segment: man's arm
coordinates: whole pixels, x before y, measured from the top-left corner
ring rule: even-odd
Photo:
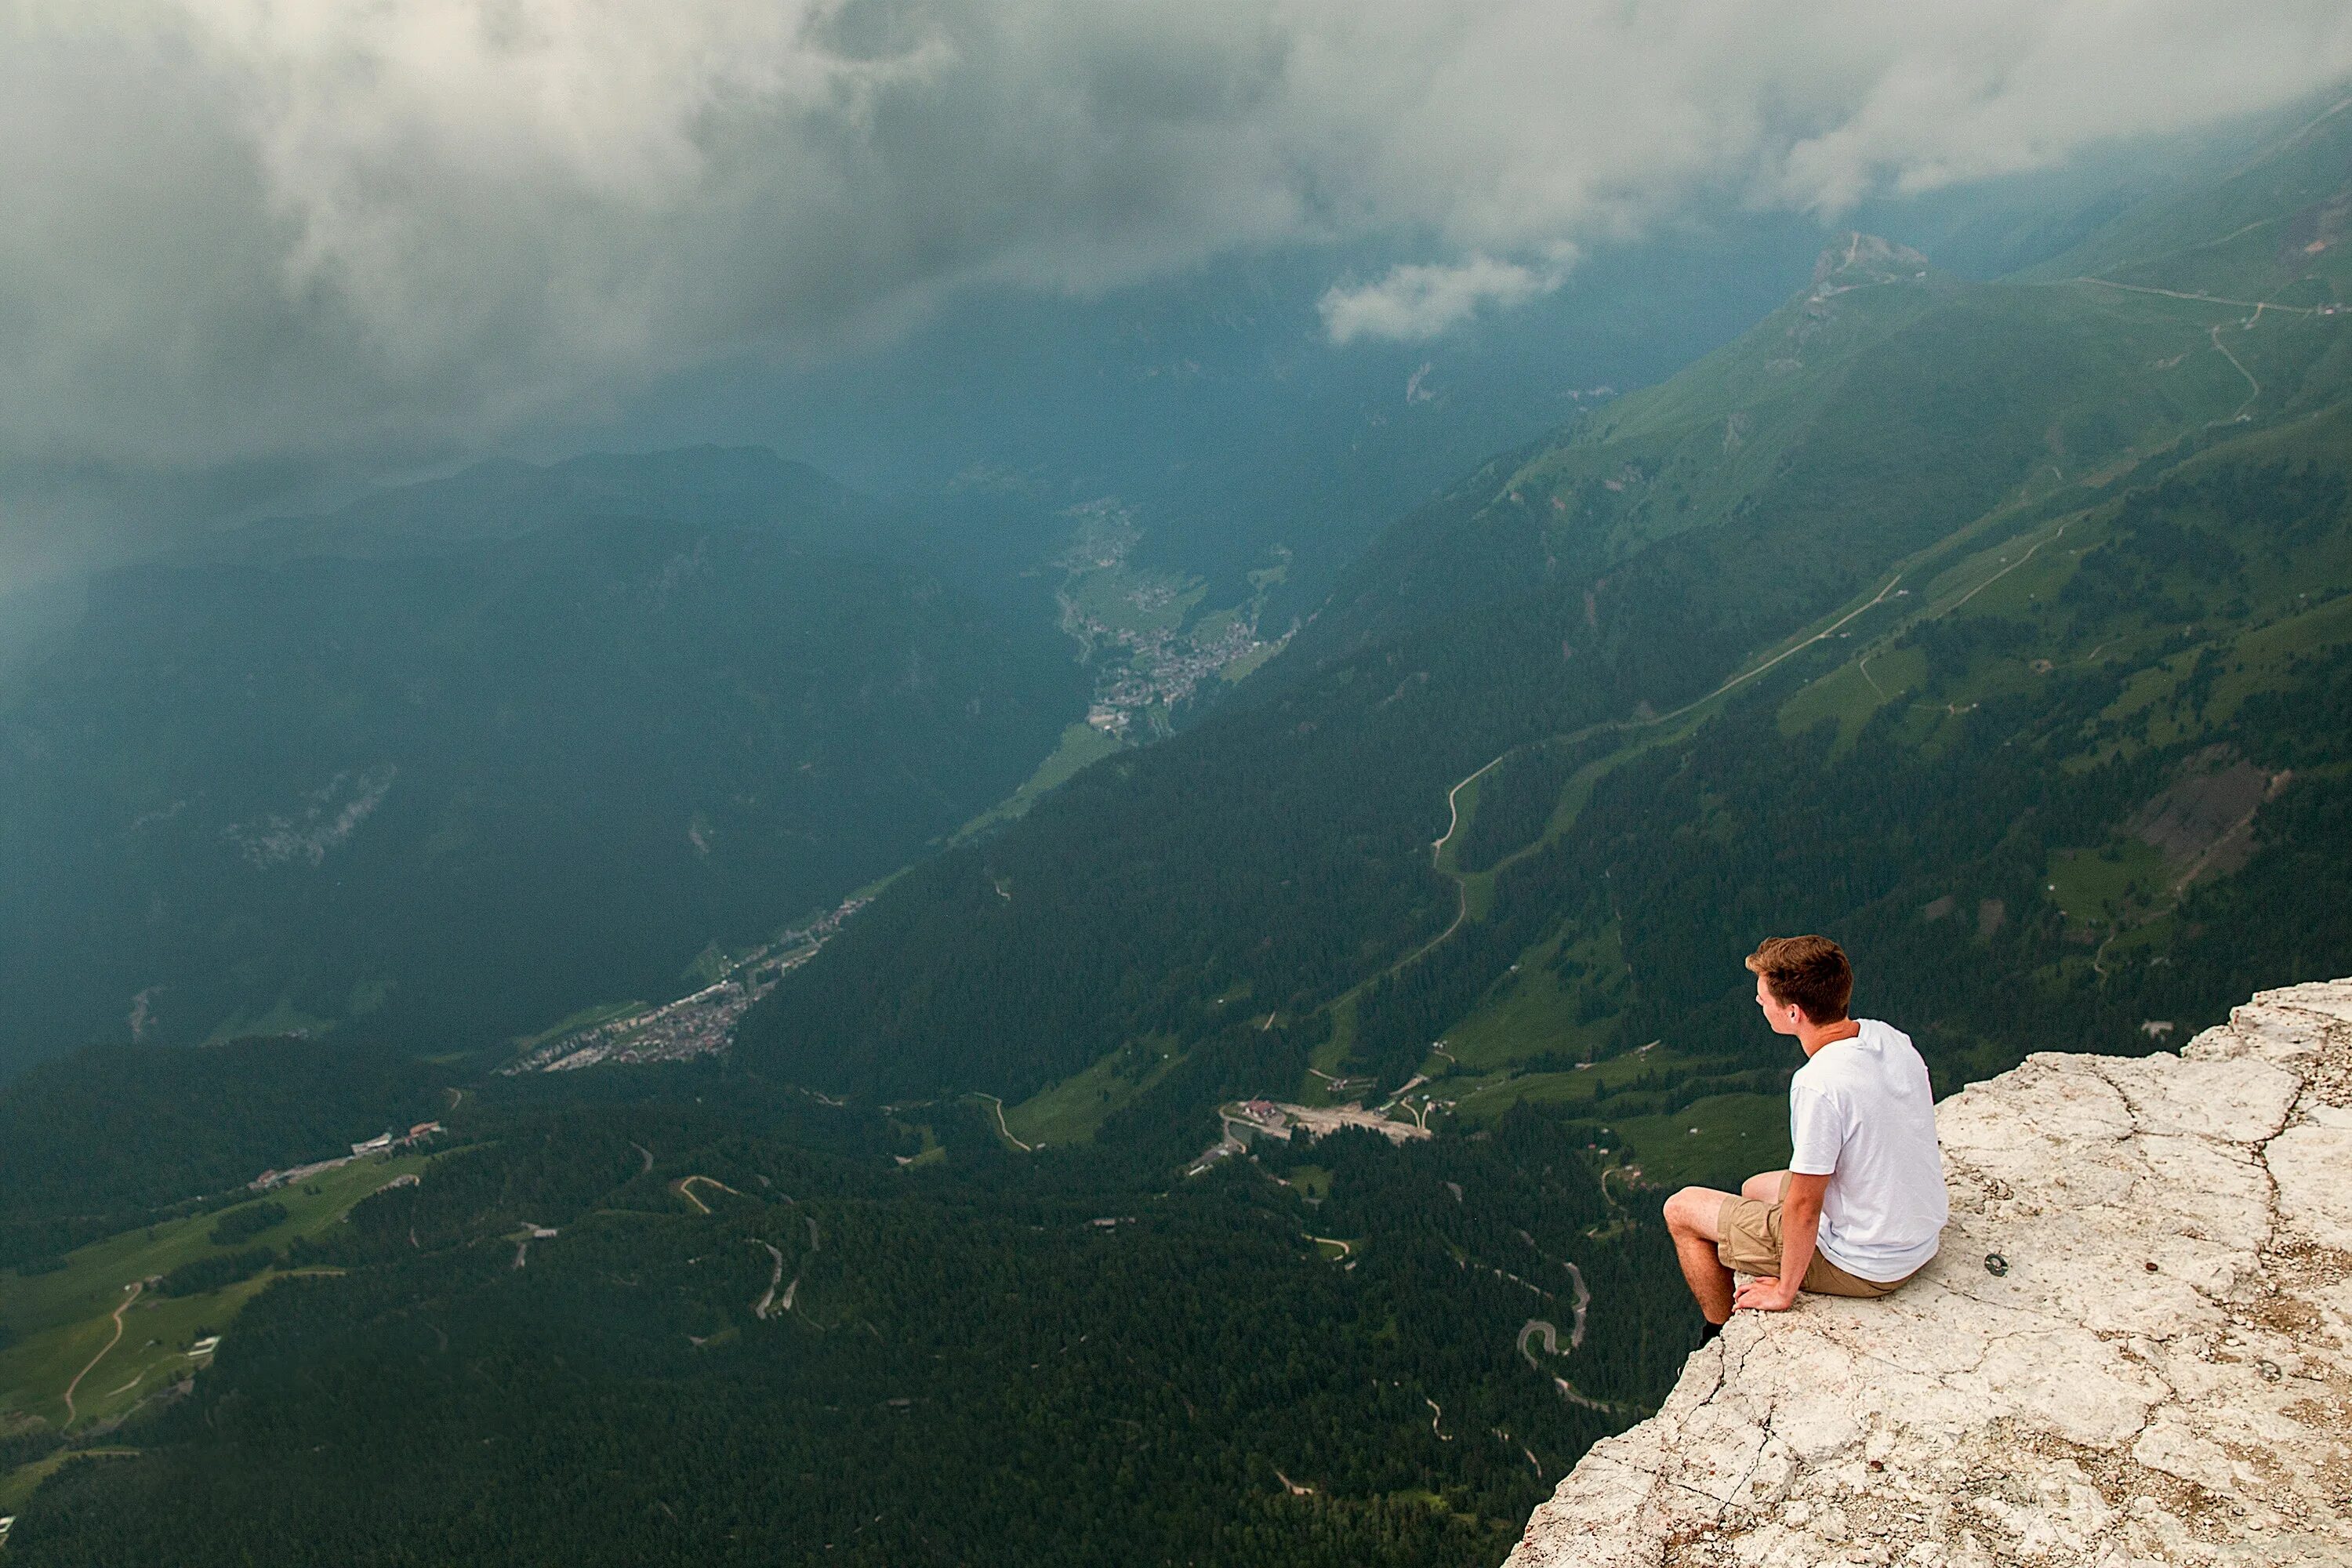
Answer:
[[[1735,1310],[1785,1310],[1793,1305],[1815,1252],[1819,1222],[1830,1175],[1791,1173],[1782,1200],[1781,1225],[1783,1236],[1780,1274],[1777,1279],[1757,1279],[1738,1291],[1734,1303]]]

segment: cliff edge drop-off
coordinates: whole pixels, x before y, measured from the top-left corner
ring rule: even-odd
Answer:
[[[1717,1341],[1696,1353],[1658,1415],[1596,1446],[1534,1516],[1507,1568],[1760,1568],[1846,1563],[1952,1567],[2352,1563],[2352,979],[2266,991],[2179,1052],[2135,1058],[2045,1053],[1944,1101],[1937,1111],[1955,1214],[1937,1260],[1901,1293],[1877,1303],[1808,1297],[1786,1315],[1739,1314]]]

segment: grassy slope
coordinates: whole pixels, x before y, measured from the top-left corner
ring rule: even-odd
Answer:
[[[1013,795],[964,825],[953,837],[959,842],[984,829],[1011,821],[1025,814],[1035,802],[1087,766],[1123,749],[1122,742],[1084,722],[1074,722],[1065,729],[1056,747]]]
[[[0,1317],[18,1337],[0,1353],[0,1426],[17,1426],[30,1419],[56,1426],[65,1420],[64,1390],[113,1335],[112,1315],[130,1285],[203,1258],[264,1244],[281,1250],[294,1237],[315,1236],[341,1219],[352,1205],[399,1175],[423,1170],[425,1155],[360,1160],[271,1195],[289,1211],[288,1220],[251,1239],[216,1247],[206,1237],[218,1215],[199,1215],[109,1237],[69,1253],[65,1269],[45,1274],[0,1276]],[[119,1415],[192,1368],[186,1349],[201,1334],[226,1331],[243,1304],[268,1283],[269,1273],[216,1291],[169,1299],[148,1289],[124,1315],[121,1339],[83,1380],[76,1394],[76,1427]]]
[[[2305,305],[2337,297],[2352,275],[2352,258],[2343,247],[2346,124],[2352,120],[2352,98],[2330,102],[2294,133],[2224,179],[2140,205],[2109,223],[2073,249],[2021,275],[2024,280],[2047,281],[2089,277],[2119,283],[2260,300],[2281,299]]]
[[[1175,1059],[1171,1045],[1161,1045],[1154,1057],[1152,1042],[1145,1041],[1136,1048],[1111,1053],[1085,1070],[1004,1110],[1006,1126],[1014,1136],[1037,1148],[1089,1141],[1106,1118],[1131,1104],[1164,1077]]]
[[[2225,669],[2201,715],[2159,714],[2146,743],[2170,742],[2221,727],[2251,693],[2281,688],[2293,660],[2352,640],[2352,555],[2338,543],[2287,556],[2251,556],[2246,587],[2181,581],[2212,635],[2156,658],[2178,627],[2150,614],[2081,617],[2066,611],[2060,596],[2085,554],[2113,538],[2116,509],[2110,504],[2066,513],[2030,532],[1971,552],[1963,538],[1927,553],[1911,610],[1881,622],[1874,635],[1779,705],[1783,733],[1834,721],[1843,746],[1879,710],[1897,706],[1920,745],[1931,745],[1939,726],[2004,689],[2070,665],[2139,666],[2115,714],[2162,707],[2206,658]],[[1563,980],[1538,962],[1565,936],[1528,951],[1520,972],[1447,1033],[1465,1068],[1499,1068],[1542,1051],[1575,1050],[1606,1026],[1591,1018],[1592,981]],[[2142,918],[2161,913],[2182,868],[2120,830],[2111,839],[2053,856],[2048,894],[2075,927],[2130,942],[2137,933],[2122,923],[2128,908]],[[1653,1179],[1717,1178],[1759,1143],[1780,1114],[1778,1102],[1728,1096],[1706,1099],[1674,1115],[1628,1120],[1619,1130]],[[1926,676],[1926,655],[1899,640],[1927,622],[1975,620],[2025,626],[2019,657],[1932,700],[1913,695]],[[2178,467],[2178,477],[2191,480],[2230,463],[2336,461],[2352,449],[2352,409],[2338,407],[2274,430],[2255,431]],[[1549,1100],[1577,1096],[1551,1087],[1559,1074],[1533,1074],[1481,1096],[1482,1110],[1518,1095]],[[1574,801],[1566,800],[1546,839],[1572,827]]]

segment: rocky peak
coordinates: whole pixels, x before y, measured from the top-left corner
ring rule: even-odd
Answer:
[[[1925,277],[1929,266],[1927,257],[1916,250],[1877,236],[1850,230],[1822,250],[1817,259],[1811,281],[1814,297],[1864,285],[1914,280]]]
[[[1900,1293],[1876,1303],[1807,1297],[1788,1315],[1739,1314],[1716,1342],[1695,1353],[1659,1415],[1594,1447],[1534,1516],[1507,1568],[1786,1568],[1827,1563],[2128,1568],[2147,1564],[2342,1564],[2352,1561],[2352,979],[2265,992],[2179,1051],[2135,1059],[2050,1053],[1945,1100],[1937,1110],[1955,1213],[1937,1260]]]

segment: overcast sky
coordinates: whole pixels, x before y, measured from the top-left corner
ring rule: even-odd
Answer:
[[[2053,165],[2105,140],[2184,130],[2290,102],[2352,75],[2352,6],[2329,0],[0,0],[0,477],[467,448],[725,353],[824,354],[886,336],[975,283],[1083,293],[1174,270],[1237,247],[1377,239],[1406,260],[1386,277],[1333,279],[1321,312],[1329,340],[1436,337],[1476,312],[1506,310],[1572,278],[1578,256],[1684,209],[1736,203],[1834,214],[1858,199]]]

